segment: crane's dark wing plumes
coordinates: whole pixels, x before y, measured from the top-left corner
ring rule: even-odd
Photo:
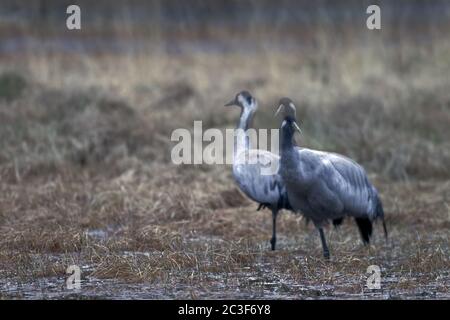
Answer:
[[[266,203],[259,203],[258,207],[257,207],[256,211],[261,211],[259,210],[264,209],[268,207],[270,205]]]
[[[339,218],[332,220],[332,222],[335,228],[336,226],[336,228],[339,227],[342,223],[344,218],[342,217],[343,218]]]
[[[380,218],[382,221],[383,228],[386,241],[388,238],[388,233],[384,217],[384,211],[382,203],[378,195],[377,196],[376,214],[376,218]]]
[[[361,236],[362,239],[364,244],[369,244],[370,242],[370,238],[372,235],[372,222],[367,218],[360,218],[356,217],[355,220],[359,229]]]

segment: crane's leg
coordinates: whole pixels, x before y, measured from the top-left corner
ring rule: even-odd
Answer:
[[[272,216],[273,224],[272,237],[270,241],[271,245],[271,249],[274,250],[275,250],[276,242],[276,220],[278,212],[278,209],[272,209]]]
[[[319,230],[321,240],[323,249],[323,254],[326,260],[330,259],[330,255],[328,247],[326,241],[324,233],[323,228],[320,227]]]

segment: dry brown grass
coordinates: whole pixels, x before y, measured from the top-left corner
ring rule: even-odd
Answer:
[[[210,172],[201,173],[185,188],[177,188],[172,185],[161,186],[155,191],[152,178],[130,175],[119,182],[106,179],[93,187],[89,179],[75,182],[67,181],[63,187],[42,185],[37,181],[19,184],[27,188],[28,205],[19,197],[5,201],[9,196],[3,196],[2,203],[8,218],[3,220],[1,247],[1,268],[3,276],[21,282],[34,281],[40,277],[58,277],[63,284],[65,267],[71,264],[90,266],[83,273],[89,282],[98,279],[117,279],[134,284],[151,283],[157,287],[154,297],[173,296],[186,298],[187,290],[167,293],[173,285],[186,286],[195,291],[196,297],[221,296],[233,297],[233,291],[240,287],[243,296],[254,294],[281,297],[358,296],[369,297],[373,294],[364,287],[367,267],[372,264],[380,265],[387,280],[383,284],[383,292],[396,296],[413,296],[421,289],[426,295],[445,294],[448,283],[449,254],[448,209],[444,200],[449,196],[448,182],[418,183],[391,182],[377,184],[383,194],[391,189],[396,190],[396,198],[386,202],[387,221],[390,232],[389,243],[384,242],[380,225],[376,225],[374,244],[369,248],[362,247],[355,225],[348,220],[339,230],[329,229],[328,236],[333,254],[332,262],[323,262],[319,240],[312,226],[306,226],[301,217],[286,213],[279,217],[279,246],[276,252],[269,251],[270,225],[270,212],[254,212],[257,206],[244,200],[239,207],[227,206],[230,196],[242,199],[231,181],[225,186],[217,186],[211,190],[212,197],[205,193],[202,186],[209,180]],[[433,210],[425,211],[417,204],[428,205]],[[24,193],[16,185],[14,191],[15,195]],[[211,206],[211,198],[218,200]],[[373,297],[382,297],[379,292]],[[418,193],[421,197],[410,197]],[[67,209],[58,211],[60,206]]]

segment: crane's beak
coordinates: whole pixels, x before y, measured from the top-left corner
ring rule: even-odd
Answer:
[[[281,103],[277,110],[275,114],[274,115],[275,118],[281,111],[284,107]]]
[[[295,120],[293,123],[295,130],[297,130],[301,135],[302,133],[302,132],[299,126],[296,122]]]
[[[234,99],[224,105],[225,106],[230,106],[237,105],[236,102],[236,100]]]
[[[294,129],[300,133],[301,135],[302,133],[302,132],[299,126],[296,121],[295,119],[292,123],[294,127]],[[281,103],[277,110],[274,116],[275,117],[284,109],[284,105],[282,104]]]

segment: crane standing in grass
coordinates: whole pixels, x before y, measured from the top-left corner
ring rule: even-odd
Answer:
[[[302,212],[304,216],[311,220],[319,231],[322,244],[324,257],[329,260],[330,255],[323,229],[323,225],[332,219],[335,224],[341,222],[345,215],[354,217],[359,228],[364,245],[368,244],[372,233],[372,221],[380,218],[383,222],[384,233],[387,239],[387,232],[385,224],[383,207],[376,188],[370,183],[364,169],[354,161],[341,155],[302,148],[296,146],[294,139],[295,130],[301,132],[296,120],[296,110],[292,101],[288,98],[281,98],[276,115],[281,113],[283,117],[280,136],[281,145],[280,174],[285,184],[290,204],[294,210]]]
[[[276,173],[269,175],[262,174],[262,169],[270,164],[274,167],[278,168],[280,157],[273,153],[263,150],[250,149],[250,143],[247,131],[249,128],[253,117],[258,105],[256,99],[250,95],[249,91],[241,91],[235,98],[224,106],[237,106],[241,108],[241,113],[237,128],[242,134],[236,133],[234,143],[233,174],[234,178],[240,189],[245,195],[259,204],[258,210],[264,207],[270,208],[272,212],[273,226],[271,244],[272,250],[275,250],[276,242],[276,223],[277,215],[280,209],[292,210],[287,197],[287,193],[280,175]]]

